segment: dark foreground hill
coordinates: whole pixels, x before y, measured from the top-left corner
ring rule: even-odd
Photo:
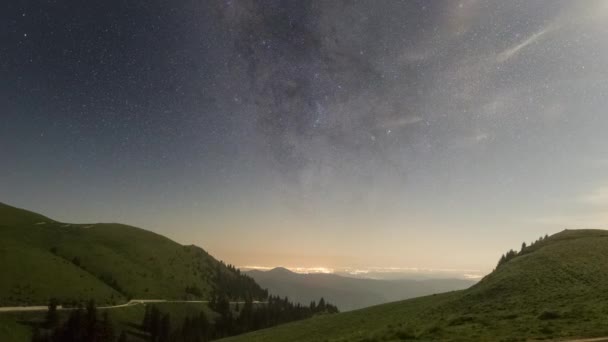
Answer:
[[[267,271],[254,270],[246,272],[261,286],[268,289],[271,293],[288,297],[294,301],[307,304],[322,297],[338,306],[342,312],[394,301],[467,288],[474,284],[474,281],[459,279],[400,280],[388,280],[353,278],[332,274],[300,274],[292,272],[284,268],[277,268]]]
[[[477,284],[466,290],[412,299],[330,316],[318,317],[232,338],[228,341],[388,341],[404,340],[421,341],[501,341],[562,340],[574,337],[608,336],[608,231],[598,230],[566,230],[538,242],[513,255]]]
[[[250,278],[216,260],[202,249],[195,246],[184,246],[157,234],[141,229],[119,224],[70,224],[58,222],[41,215],[0,203],[0,306],[31,305],[45,305],[52,296],[62,304],[92,299],[101,304],[123,303],[130,298],[189,299],[208,299],[217,288],[233,298],[243,298],[247,295],[257,298],[264,298],[267,294]]]

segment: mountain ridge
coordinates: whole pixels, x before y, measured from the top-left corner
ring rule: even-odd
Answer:
[[[0,225],[32,224],[43,222],[57,222],[49,218],[40,214],[24,209],[16,207],[0,202]]]
[[[305,274],[297,273],[281,267],[277,267],[267,271],[253,270],[244,272],[253,278],[263,287],[268,288],[271,292],[282,296],[286,296],[298,302],[305,304],[322,297],[337,305],[341,311],[347,311],[384,303],[437,293],[467,288],[475,283],[475,281],[449,278],[420,280],[406,279],[392,279],[388,280],[350,277],[336,274],[315,273]]]

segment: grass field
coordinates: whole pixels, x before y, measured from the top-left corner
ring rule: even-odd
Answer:
[[[557,340],[573,337],[608,336],[608,249],[608,232],[600,230],[578,230],[561,232],[527,249],[518,256],[504,264],[470,289],[392,303],[335,315],[318,317],[227,339],[226,341],[389,341],[405,340],[428,341],[506,341]]]

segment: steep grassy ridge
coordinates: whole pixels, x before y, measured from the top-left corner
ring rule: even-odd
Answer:
[[[209,299],[213,289],[221,287],[217,282],[217,272],[222,274],[223,286],[233,280],[251,292],[254,297],[258,297],[261,290],[253,281],[249,281],[224,265],[196,246],[183,246],[160,235],[141,229],[119,224],[94,224],[88,225],[59,223],[34,213],[0,204],[0,306],[47,304],[49,297],[57,297],[62,303],[81,300],[95,299],[97,303],[104,304],[123,302],[130,298],[151,298],[174,299],[200,298]]]

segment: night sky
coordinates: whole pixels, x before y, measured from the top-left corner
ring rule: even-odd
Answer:
[[[331,269],[421,268],[476,275],[489,271],[505,250],[565,228],[606,228],[608,213],[608,1],[421,1],[160,1],[4,0],[0,16],[0,201],[70,222],[121,222],[147,228],[183,243],[200,245],[218,258],[240,266],[324,267]]]

